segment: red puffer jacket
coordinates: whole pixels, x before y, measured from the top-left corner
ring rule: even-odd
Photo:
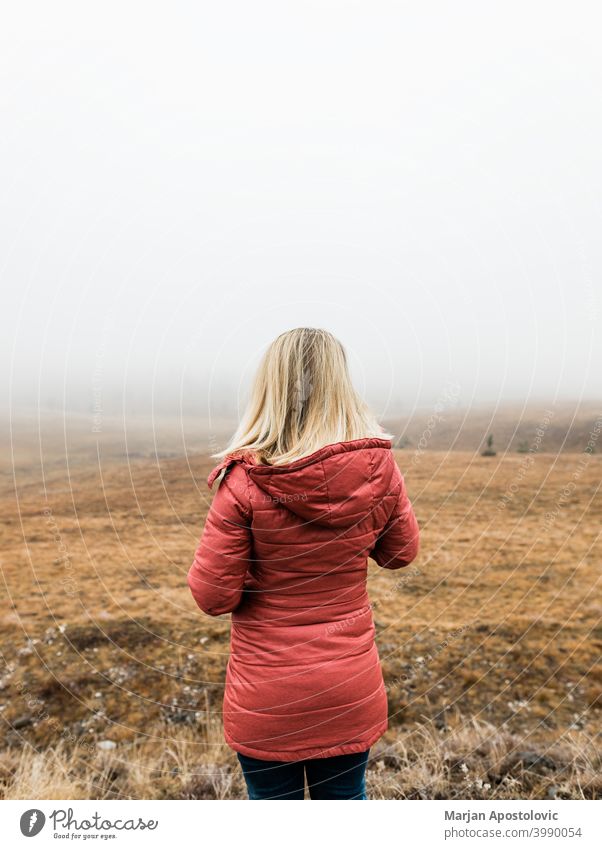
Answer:
[[[306,457],[281,467],[257,464],[249,455],[227,458],[209,475],[209,486],[223,473],[187,580],[198,607],[213,617],[232,611],[231,652],[227,668],[223,712],[225,740],[235,751],[264,760],[296,760],[362,752],[372,745],[387,729],[387,701],[374,634],[372,612],[366,588],[368,556],[388,570],[406,566],[417,556],[419,541],[418,525],[388,439],[366,438],[328,445]]]

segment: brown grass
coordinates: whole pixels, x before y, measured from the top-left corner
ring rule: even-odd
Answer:
[[[529,798],[567,799],[600,798],[602,787],[602,765],[599,751],[583,732],[571,732],[541,752],[524,749],[523,740],[488,723],[465,722],[458,716],[458,726],[445,735],[430,723],[390,735],[373,747],[367,773],[368,795],[373,799],[498,799]],[[86,746],[58,744],[37,752],[32,747],[5,750],[0,757],[0,796],[5,799],[239,799],[245,797],[244,783],[233,752],[221,746],[221,724],[218,716],[206,727],[174,730],[166,724],[110,752],[95,751]]]
[[[410,449],[397,452],[422,529],[422,549],[418,561],[402,574],[370,568],[370,588],[390,706],[390,729],[374,748],[368,773],[370,792],[374,798],[600,798],[599,738],[602,684],[599,580],[602,455],[538,453],[525,472],[523,454],[508,454],[486,459],[468,452],[426,452],[417,457]],[[240,798],[245,790],[233,752],[222,742],[220,714],[229,620],[204,617],[189,597],[185,578],[210,499],[205,480],[212,463],[206,456],[104,462],[82,462],[69,471],[58,456],[44,469],[22,466],[14,484],[6,474],[2,497],[2,605],[0,609],[0,795],[9,798]],[[99,741],[115,742],[113,750],[98,749]]]

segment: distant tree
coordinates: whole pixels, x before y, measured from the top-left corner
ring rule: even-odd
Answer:
[[[518,454],[519,453],[528,453],[529,451],[529,445],[528,441],[524,440],[520,442],[519,443],[517,449]]]
[[[493,447],[493,434],[489,434],[486,441],[486,448],[481,452],[481,456],[488,457],[496,455],[496,451]]]

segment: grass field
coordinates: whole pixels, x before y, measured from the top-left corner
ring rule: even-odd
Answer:
[[[602,762],[599,737],[602,702],[600,565],[602,560],[602,454],[576,450],[571,453],[504,453],[487,459],[472,451],[406,450],[396,451],[422,530],[421,554],[406,571],[389,573],[371,564],[369,583],[390,707],[390,731],[374,748],[368,771],[369,790],[373,798],[599,798],[602,794]],[[15,476],[5,468],[2,480],[2,603],[0,615],[0,796],[11,798],[237,798],[245,795],[234,754],[221,740],[220,714],[229,627],[228,616],[213,620],[199,612],[188,592],[186,576],[211,498],[205,480],[213,464],[207,454],[106,459],[84,452],[69,468],[61,451],[45,447],[41,457],[19,455]]]

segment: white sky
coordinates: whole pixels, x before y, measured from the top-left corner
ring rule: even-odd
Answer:
[[[124,392],[135,405],[153,398],[160,408],[236,402],[264,346],[281,331],[299,325],[323,326],[338,334],[350,353],[356,384],[381,413],[434,402],[453,379],[464,405],[509,399],[599,397],[602,349],[601,222],[602,78],[597,3],[503,2],[406,3],[362,2],[220,2],[16,3],[4,11],[0,40],[0,175],[2,403],[27,404],[63,403],[86,410],[100,393],[106,409]]]

